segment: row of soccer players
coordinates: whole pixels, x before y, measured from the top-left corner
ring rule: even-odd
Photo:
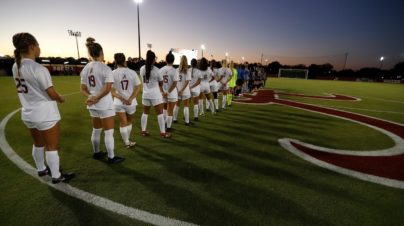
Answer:
[[[66,182],[75,177],[74,173],[62,173],[59,166],[60,120],[61,119],[57,104],[65,101],[63,96],[55,90],[48,70],[34,60],[40,56],[39,45],[35,37],[28,33],[17,33],[13,38],[14,51],[16,62],[13,68],[13,75],[22,109],[20,117],[29,130],[34,141],[32,153],[39,176],[51,175],[53,183]],[[129,148],[136,143],[128,141],[132,128],[132,118],[136,105],[136,98],[140,91],[140,81],[135,72],[125,67],[125,58],[123,54],[115,54],[118,69],[113,72],[104,62],[103,47],[92,38],[88,38],[86,45],[92,61],[86,65],[81,73],[81,83],[80,90],[87,98],[85,102],[92,120],[92,133],[91,138],[94,159],[101,159],[108,155],[107,161],[112,164],[123,162],[124,158],[115,155],[114,148],[114,115],[118,114],[120,121],[120,132],[125,143]],[[195,119],[203,108],[202,103],[199,99],[201,92],[208,98],[210,111],[215,112],[218,101],[214,104],[210,96],[211,83],[219,83],[223,91],[224,108],[226,104],[227,84],[231,77],[231,71],[224,66],[217,73],[221,75],[218,79],[207,65],[207,60],[202,58],[199,71],[196,60],[192,61],[190,69],[188,67],[186,58],[182,58],[180,67],[177,71],[171,66],[175,59],[171,53],[166,56],[168,65],[160,70],[153,65],[156,58],[154,52],[148,51],[146,59],[146,65],[140,69],[140,76],[143,81],[143,92],[142,96],[143,112],[141,119],[142,136],[148,136],[147,127],[147,121],[151,106],[156,109],[161,138],[170,138],[171,134],[166,131],[166,126],[170,130],[174,112],[178,112],[179,99],[184,103],[185,124],[190,125],[189,116],[189,99],[194,97],[194,115]],[[107,152],[100,151],[100,139],[102,131],[104,131],[104,141]],[[164,108],[168,114],[164,119]],[[217,93],[215,86],[212,93]],[[111,92],[114,83],[115,90]]]
[[[108,157],[116,162],[123,161],[123,158],[112,155],[112,139],[115,113],[120,118],[120,132],[126,147],[132,147],[136,143],[129,140],[132,129],[132,120],[138,104],[136,100],[143,83],[142,97],[143,113],[141,117],[141,136],[150,136],[147,130],[147,122],[151,107],[155,107],[161,138],[171,138],[172,123],[177,120],[180,103],[184,102],[184,113],[185,125],[191,125],[189,110],[190,99],[193,98],[194,120],[198,120],[198,114],[203,115],[203,96],[207,98],[209,111],[215,114],[219,107],[218,94],[219,89],[223,90],[222,108],[226,107],[228,88],[228,83],[231,79],[232,73],[230,69],[224,66],[219,69],[211,69],[206,59],[202,58],[198,67],[196,59],[192,59],[190,68],[184,55],[178,69],[173,68],[174,56],[171,52],[166,56],[167,65],[160,69],[154,66],[156,55],[151,51],[147,51],[146,63],[140,70],[140,80],[136,72],[126,67],[126,59],[122,53],[115,54],[114,58],[118,68],[112,72],[110,68],[103,63],[102,47],[91,38],[87,38],[87,45],[92,61],[84,67],[81,73],[81,92],[88,97],[86,103],[93,121],[93,127],[92,140],[95,158],[101,158],[107,153],[99,152],[99,138],[103,129],[105,133]],[[211,98],[212,91],[215,102]]]

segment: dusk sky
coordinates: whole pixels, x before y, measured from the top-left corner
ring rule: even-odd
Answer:
[[[380,57],[384,56],[383,68],[387,69],[404,60],[404,0],[386,0],[382,1],[368,0],[251,0],[247,1],[235,0],[143,0],[140,12],[142,57],[147,50],[146,44],[151,43],[159,59],[164,59],[165,54],[172,48],[191,49],[200,49],[201,43],[207,47],[203,54],[208,58],[223,59],[227,51],[231,59],[237,62],[244,56],[247,62],[260,62],[263,53],[263,60],[271,61],[278,60],[283,64],[333,63],[337,70],[342,69],[345,52],[348,52],[347,68],[380,67]],[[136,5],[133,0],[65,0],[1,0],[0,11],[2,18],[0,25],[0,54],[12,55],[14,47],[11,40],[14,33],[21,32],[31,32],[41,44],[42,56],[78,57],[74,38],[68,35],[68,29],[81,31],[82,36],[79,40],[80,55],[86,57],[85,39],[89,36],[94,37],[104,48],[106,60],[112,60],[113,53],[122,52],[129,56],[138,57],[138,43],[137,14]]]

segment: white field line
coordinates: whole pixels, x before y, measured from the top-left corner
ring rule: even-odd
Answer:
[[[124,205],[79,189],[64,183],[56,184],[57,185],[52,184],[50,178],[40,178],[37,174],[37,170],[25,161],[11,148],[6,139],[5,130],[8,121],[21,109],[17,109],[6,116],[0,123],[0,147],[3,153],[18,167],[26,173],[43,183],[59,191],[93,205],[103,208],[112,212],[126,216],[133,219],[155,225],[168,225],[172,226],[181,225],[196,225],[191,223],[190,223],[174,219],[162,216],[138,209],[130,207]],[[74,94],[66,94],[70,96]]]
[[[296,148],[291,144],[291,139],[284,138],[278,140],[278,141],[282,147],[301,158],[313,164],[326,169],[337,172],[341,174],[353,177],[361,180],[375,183],[390,187],[401,189],[404,189],[404,182],[402,181],[391,179],[376,176],[356,171],[340,167],[326,162],[315,158],[301,151]]]
[[[399,114],[404,115],[404,112],[388,111],[372,109],[359,108],[347,107],[340,106],[326,105],[319,105],[317,106],[326,107],[331,107],[344,109],[357,110],[366,111],[371,112],[384,113]]]

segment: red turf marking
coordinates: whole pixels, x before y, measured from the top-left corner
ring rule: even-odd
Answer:
[[[281,92],[283,93],[277,93],[281,95],[294,96],[310,98],[322,99],[333,100],[337,100],[354,101],[358,99],[348,96],[335,94],[331,94],[334,96],[325,96],[307,95],[301,94],[285,93]]]
[[[393,156],[356,156],[331,153],[324,152],[306,147],[306,146],[295,143],[292,142],[292,145],[299,150],[315,158],[334,165],[344,168],[368,174],[386,178],[400,180],[404,181],[404,154]],[[404,139],[404,126],[390,122],[357,114],[339,110],[301,103],[293,101],[276,99],[274,91],[268,90],[263,90],[258,92],[256,96],[247,95],[245,96],[252,99],[246,100],[237,100],[234,102],[255,103],[269,103],[271,102],[284,105],[337,116],[371,125],[383,129],[399,136]],[[331,99],[346,100],[355,100],[354,98],[341,95],[335,95],[335,97],[320,97],[300,95],[307,97]]]
[[[292,142],[290,143],[299,150],[315,158],[334,165],[344,168],[368,174],[381,177],[398,180],[404,180],[404,154],[399,155],[395,156],[361,156],[343,155],[318,151],[296,143]]]

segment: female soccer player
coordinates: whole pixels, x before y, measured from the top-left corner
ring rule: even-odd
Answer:
[[[34,159],[38,173],[40,177],[51,174],[53,183],[67,182],[76,176],[72,173],[65,174],[60,172],[60,161],[58,152],[59,148],[60,134],[60,126],[59,122],[61,118],[58,109],[57,102],[62,104],[65,100],[54,88],[49,71],[34,60],[40,56],[40,50],[39,45],[34,36],[28,33],[17,33],[12,38],[16,63],[14,64],[12,69],[14,81],[15,81],[19,99],[22,106],[21,114],[21,118],[23,122],[29,129],[34,142],[32,149],[32,155]],[[45,166],[45,156],[48,165],[49,169]]]
[[[210,81],[210,87],[211,91],[213,94],[214,99],[214,103],[215,111],[218,112],[219,110],[218,92],[218,88],[219,90],[217,79],[218,81],[218,72],[217,63],[214,59],[213,61],[212,59],[210,68],[212,72],[212,78]]]
[[[227,67],[227,62],[228,61],[224,60],[222,62],[222,68],[219,69],[219,76],[221,77],[220,84],[222,92],[222,109],[225,109],[227,104],[227,95],[229,92],[229,86],[228,82],[230,81],[232,74],[232,73],[231,69]]]
[[[197,61],[196,59],[192,59],[191,62],[191,69],[190,67],[191,75],[191,80],[189,86],[190,86],[191,94],[192,99],[193,97],[193,102],[194,106],[193,109],[194,117],[194,121],[198,121],[199,105],[200,88],[200,84],[202,76],[200,72],[197,68]]]
[[[151,135],[146,131],[148,116],[150,111],[150,107],[153,106],[157,113],[157,117],[160,130],[160,136],[163,138],[170,138],[171,134],[165,131],[165,124],[163,112],[163,78],[160,73],[158,68],[154,66],[155,60],[156,58],[155,53],[149,50],[146,56],[146,61],[145,65],[141,67],[140,71],[140,75],[143,81],[143,92],[142,96],[143,112],[141,119],[141,126],[142,130],[141,135],[143,136],[147,136]]]
[[[191,96],[190,87],[189,89],[189,84],[191,80],[191,70],[193,69],[188,68],[187,58],[184,54],[181,58],[180,64],[178,70],[177,68],[177,73],[179,77],[179,81],[177,82],[178,96],[178,101],[174,109],[174,122],[176,122],[181,102],[182,100],[184,103],[184,110],[185,125],[187,126],[191,125],[191,123],[189,119],[189,103]]]
[[[200,62],[200,66],[199,68],[201,75],[202,79],[200,84],[200,90],[201,92],[199,98],[199,105],[200,115],[204,115],[203,104],[203,96],[205,95],[207,100],[209,103],[209,107],[213,115],[215,113],[215,109],[211,97],[211,92],[209,83],[212,79],[213,72],[212,71],[209,67],[208,62],[206,58],[202,58]]]
[[[80,75],[81,77],[81,88],[80,86],[81,93],[87,97],[86,104],[92,119],[92,125],[93,127],[91,139],[93,148],[93,159],[101,159],[107,154],[100,151],[100,137],[103,129],[104,131],[104,140],[108,156],[108,163],[113,164],[122,162],[126,159],[115,155],[114,150],[114,139],[113,135],[114,131],[114,118],[115,114],[111,90],[114,80],[112,71],[108,66],[104,64],[104,57],[103,50],[100,44],[95,42],[95,39],[91,38],[87,38],[86,44],[91,60],[83,69]]]
[[[141,87],[141,82],[136,72],[128,68],[126,64],[126,56],[122,53],[116,53],[114,56],[116,67],[118,68],[113,71],[114,83],[114,89],[112,92],[114,99],[115,111],[119,118],[120,122],[120,133],[123,141],[126,147],[129,148],[135,146],[136,142],[133,142],[129,140],[132,128],[132,124],[133,116],[136,111],[137,103],[136,99],[140,91]]]
[[[173,113],[174,108],[178,100],[177,84],[178,80],[178,75],[176,70],[173,65],[175,58],[171,51],[166,55],[167,65],[160,69],[160,73],[163,77],[163,92],[164,90],[163,97],[164,109],[163,113],[165,117],[165,121],[167,126],[167,132],[172,132]]]

